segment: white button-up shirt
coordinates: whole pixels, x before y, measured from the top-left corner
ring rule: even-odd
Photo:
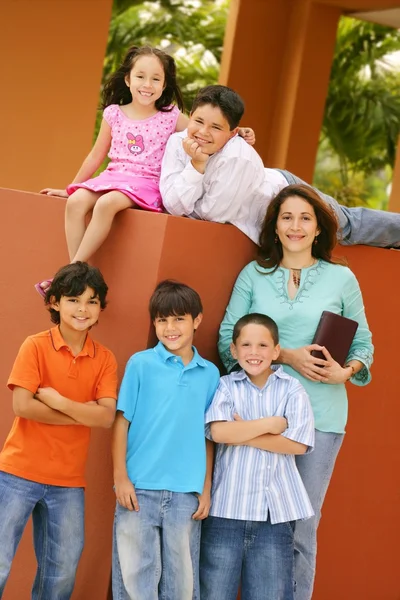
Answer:
[[[294,455],[274,453],[249,446],[217,444],[212,490],[212,495],[210,515],[219,517],[243,520],[266,521],[269,514],[271,523],[287,522],[311,517],[314,513],[302,480],[296,466]],[[221,378],[219,386],[205,418],[207,424],[217,421],[233,421],[235,412],[246,421],[272,416],[284,416],[288,422],[288,427],[282,435],[289,439],[307,445],[310,452],[314,444],[314,420],[308,396],[303,387],[296,379],[285,373],[281,367],[273,367],[274,372],[261,390],[252,383],[244,371],[235,372]],[[210,438],[210,425],[206,425],[206,435]]]
[[[230,139],[220,151],[209,158],[204,175],[200,173],[191,165],[191,159],[183,149],[182,142],[187,135],[187,130],[171,135],[168,141],[161,168],[160,189],[164,206],[169,213],[176,216],[183,216],[222,223],[232,223],[257,244],[260,231],[268,204],[288,183],[282,173],[274,169],[264,169],[261,158],[253,148],[237,135]]]

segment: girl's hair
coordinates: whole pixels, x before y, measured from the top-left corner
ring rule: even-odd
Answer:
[[[130,103],[132,100],[131,92],[126,84],[125,79],[129,74],[135,63],[139,57],[152,55],[159,59],[164,69],[165,81],[165,87],[161,96],[155,103],[157,110],[164,112],[171,110],[170,106],[174,99],[180,111],[184,110],[183,98],[179,87],[176,81],[176,66],[173,58],[161,50],[147,46],[142,47],[132,46],[128,51],[121,65],[104,86],[103,95],[103,101],[102,105],[103,109],[112,104],[123,105]]]
[[[311,252],[313,257],[335,264],[346,264],[345,260],[332,257],[332,251],[337,242],[338,222],[334,213],[330,206],[322,200],[316,190],[305,184],[294,184],[285,187],[269,204],[260,234],[257,262],[261,267],[271,269],[273,273],[278,268],[283,256],[282,245],[276,233],[276,227],[281,205],[287,199],[294,196],[299,197],[309,203],[314,209],[320,232],[317,237],[317,242],[312,245]]]

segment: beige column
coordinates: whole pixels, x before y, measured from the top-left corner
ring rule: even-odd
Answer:
[[[63,187],[73,178],[82,160],[91,147],[103,65],[113,0],[7,0],[0,3],[0,21],[2,28],[0,39],[0,69],[2,76],[2,93],[0,97],[0,186],[35,191],[47,186]]]
[[[274,116],[272,127],[270,133],[271,138],[275,143],[270,154],[271,166],[284,166],[290,141],[298,90],[301,83],[300,79],[306,38],[309,32],[308,28],[311,0],[299,0],[292,7],[286,29],[285,42],[282,47],[280,75],[279,82],[275,97]]]
[[[242,0],[233,0],[228,21],[220,77],[220,82],[236,89],[246,101],[246,112],[243,123],[255,128],[257,136],[257,149],[267,166],[290,169],[305,180],[312,179],[323,115],[331,65],[335,45],[337,24],[342,9],[316,3],[309,0],[276,0],[249,2]]]

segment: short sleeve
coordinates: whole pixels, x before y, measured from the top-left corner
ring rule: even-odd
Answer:
[[[208,410],[212,402],[219,385],[220,375],[219,371],[215,365],[211,365],[215,368],[212,369],[212,377],[210,383],[210,389],[208,395],[206,406],[206,411]]]
[[[103,112],[103,117],[110,127],[111,127],[115,124],[118,115],[119,109],[118,105],[113,104],[106,107]]]
[[[118,382],[117,367],[117,362],[112,352],[107,351],[107,358],[105,367],[102,373],[96,389],[96,400],[103,398],[112,398],[117,399],[117,386]]]
[[[125,419],[131,422],[135,413],[140,385],[139,365],[135,355],[128,360],[118,396],[117,406],[117,410],[123,412]]]
[[[281,435],[291,440],[308,446],[307,452],[311,451],[314,446],[315,432],[314,420],[312,408],[306,391],[298,381],[294,380],[292,385],[288,392],[288,396],[284,415],[288,423],[288,427]]]
[[[35,394],[41,383],[41,379],[39,367],[38,353],[37,348],[32,338],[27,338],[21,346],[12,368],[12,370],[7,383],[7,386],[12,390],[16,387],[21,387]]]
[[[234,421],[234,405],[230,393],[222,379],[220,382],[211,404],[206,412],[205,418],[206,428],[206,436],[208,439],[212,439],[211,435],[210,426],[209,424],[216,421]]]

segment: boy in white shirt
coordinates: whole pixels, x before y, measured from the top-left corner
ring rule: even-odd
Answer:
[[[170,214],[224,223],[232,223],[257,244],[261,226],[269,203],[286,185],[302,182],[296,176],[284,170],[264,168],[261,158],[253,148],[237,135],[239,123],[244,111],[243,101],[237,93],[226,86],[216,85],[206,87],[199,91],[194,101],[187,130],[171,135],[168,141],[162,164],[160,188],[164,206]],[[400,245],[400,214],[368,209],[361,207],[351,208],[340,206],[334,198],[319,192],[322,198],[331,205],[338,219],[341,232],[340,242],[346,245],[363,244],[382,247],[395,247]]]

